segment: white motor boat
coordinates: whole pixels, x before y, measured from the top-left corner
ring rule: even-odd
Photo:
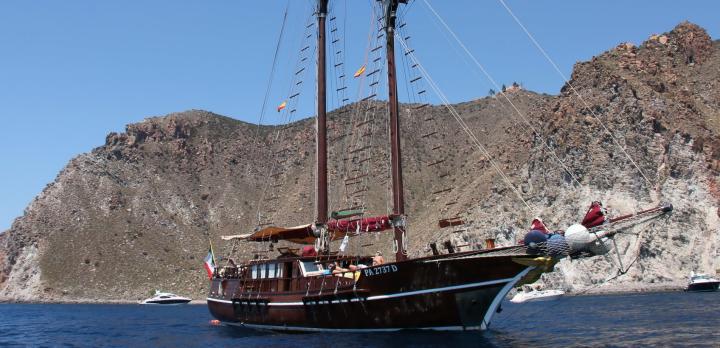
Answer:
[[[530,287],[525,286],[527,287],[523,287],[523,291],[519,291],[510,301],[514,303],[520,303],[536,301],[548,301],[557,299],[564,295],[564,291],[551,289],[552,290],[536,290]]]
[[[699,292],[707,292],[718,291],[720,284],[720,280],[711,277],[706,274],[696,273],[692,272],[690,282],[687,287],[686,291]]]
[[[153,297],[143,300],[140,304],[184,304],[188,303],[192,300],[189,298],[179,296],[172,293],[162,292],[157,289]]]

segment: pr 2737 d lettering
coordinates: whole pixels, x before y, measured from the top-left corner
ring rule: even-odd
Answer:
[[[371,276],[388,273],[397,272],[399,268],[395,265],[384,265],[386,266],[381,266],[363,269],[363,272],[365,276]]]

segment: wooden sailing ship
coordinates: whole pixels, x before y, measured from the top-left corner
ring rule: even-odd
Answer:
[[[441,254],[436,252],[427,257],[409,258],[406,248],[406,228],[395,61],[395,24],[398,7],[406,0],[383,0],[388,91],[389,129],[391,146],[392,212],[386,215],[373,217],[356,217],[352,213],[328,215],[326,115],[326,20],[328,12],[328,0],[318,0],[316,11],[318,59],[317,80],[317,127],[316,210],[314,223],[288,228],[268,226],[250,234],[230,237],[250,242],[286,241],[317,246],[300,248],[278,247],[275,257],[249,260],[240,264],[216,269],[210,283],[207,304],[212,315],[225,324],[272,330],[359,332],[411,329],[452,330],[482,330],[487,329],[502,300],[514,286],[535,281],[543,272],[550,271],[558,258],[583,252],[576,242],[573,249],[563,240],[553,248],[547,243],[528,242],[524,245]],[[386,230],[394,232],[395,261],[386,263],[376,255],[341,255],[329,249],[331,241],[359,234]],[[452,225],[454,221],[442,220],[438,227]]]

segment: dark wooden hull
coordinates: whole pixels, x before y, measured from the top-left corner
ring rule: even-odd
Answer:
[[[514,262],[512,256],[494,256],[473,254],[464,256],[457,254],[404,261],[364,269],[356,280],[332,275],[292,279],[303,283],[284,288],[307,289],[303,291],[277,291],[283,289],[282,280],[265,280],[266,284],[251,284],[241,279],[213,279],[208,300],[209,309],[212,315],[226,324],[273,330],[304,331],[391,331],[405,329],[462,330],[485,330],[505,295],[517,282],[533,268]]]

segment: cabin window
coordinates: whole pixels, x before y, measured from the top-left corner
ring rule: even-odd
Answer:
[[[319,275],[323,273],[323,268],[321,264],[316,263],[312,261],[306,261],[304,262],[300,262],[301,269],[304,277],[305,276]]]
[[[321,271],[322,266],[319,264],[312,262],[303,262],[304,269],[306,272],[310,272]]]
[[[252,265],[251,269],[252,271],[252,279],[257,279],[258,277],[258,265]]]
[[[276,264],[272,263],[270,264],[268,264],[268,272],[267,277],[269,278],[273,278],[277,275],[275,275],[276,269]]]
[[[276,277],[278,278],[282,278],[283,276],[283,269],[285,265],[286,264],[277,264],[276,271]]]

